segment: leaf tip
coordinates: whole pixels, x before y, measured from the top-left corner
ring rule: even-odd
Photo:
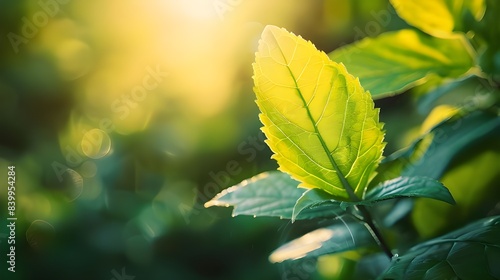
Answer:
[[[452,195],[451,194],[450,192],[449,202],[448,200],[447,202],[452,205],[457,205],[456,201]]]
[[[218,205],[216,204],[217,203],[213,201],[213,200],[209,200],[211,201],[206,201],[208,202],[204,203],[204,207],[207,208]]]
[[[270,33],[278,32],[283,29],[281,28],[280,28],[274,25],[266,25],[263,30],[262,35]]]
[[[205,203],[204,202],[204,207],[207,208],[214,206],[230,207],[231,205],[231,204],[221,201],[220,202],[217,198],[219,197],[214,197],[214,198],[210,200]]]

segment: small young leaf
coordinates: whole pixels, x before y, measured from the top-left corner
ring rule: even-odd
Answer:
[[[443,78],[455,78],[465,75],[475,65],[471,50],[464,37],[458,35],[453,38],[447,39],[434,38],[415,30],[406,29],[398,31],[385,33],[375,38],[366,38],[360,41],[337,49],[328,55],[333,61],[342,62],[353,76],[358,76],[363,87],[370,90],[373,98],[381,98],[399,93],[416,85],[424,83],[433,73]]]
[[[440,237],[415,246],[403,255],[393,259],[391,266],[379,279],[406,279],[410,280],[423,279],[500,279],[500,270],[498,266],[500,262],[500,216],[496,216],[483,219],[458,230]]]
[[[242,215],[249,215],[259,217],[266,216],[290,219],[291,218],[296,201],[301,197],[305,190],[298,187],[298,182],[290,177],[288,174],[277,171],[265,172],[244,181],[237,185],[222,191],[211,200],[205,203],[205,207],[218,206],[223,206],[227,207],[234,206],[233,212],[233,216]],[[330,217],[335,216],[330,207],[316,207],[312,209],[306,209],[299,214],[295,215],[293,219],[309,219],[321,217]]]
[[[375,243],[370,233],[363,223],[356,221],[345,221],[341,219],[334,225],[324,228],[317,229],[282,246],[277,249],[270,255],[269,260],[274,263],[290,260],[294,260],[306,257],[316,257],[327,254],[338,253],[355,249],[360,247],[364,247],[375,244]]]
[[[297,201],[293,209],[292,222],[296,219],[296,217],[305,212],[312,210],[318,209],[319,206],[322,209],[328,209],[332,215],[338,215],[343,214],[344,210],[340,208],[340,202],[334,200],[333,196],[319,189],[310,189],[303,193],[301,197]]]
[[[452,31],[468,31],[466,26],[463,25],[466,14],[469,13],[478,21],[484,16],[485,10],[485,0],[394,0],[390,0],[399,16],[408,23],[431,35],[439,37],[447,37],[452,36]]]
[[[381,159],[384,146],[382,126],[378,118],[379,110],[374,108],[374,104],[369,93],[362,88],[358,80],[348,73],[343,65],[330,61],[326,54],[317,50],[312,43],[275,26],[267,26],[263,32],[254,64],[254,78],[257,103],[261,111],[260,118],[264,125],[262,129],[268,138],[267,143],[274,153],[273,158],[277,160],[281,170],[288,173],[301,182],[301,186],[308,188],[320,188],[342,200],[353,199],[354,194],[361,197],[364,193],[368,183]]]

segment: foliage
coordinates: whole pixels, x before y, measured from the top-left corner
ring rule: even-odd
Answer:
[[[267,143],[274,152],[273,158],[277,160],[281,170],[288,173],[301,182],[301,186],[309,188],[319,188],[341,199],[348,199],[354,195],[363,196],[369,180],[381,159],[383,144],[382,124],[378,122],[378,113],[370,96],[353,76],[348,74],[345,67],[329,60],[326,54],[317,50],[313,44],[274,26],[269,26],[264,30],[254,66],[255,90],[259,107],[262,113],[260,119],[264,125],[263,130],[268,139]]]
[[[344,63],[352,75],[359,77],[364,88],[369,89],[372,94],[373,98],[382,98],[402,91],[425,82],[434,74],[441,78],[454,77],[460,77],[475,70],[474,65],[473,52],[462,34],[451,38],[439,38],[431,37],[413,28],[385,33],[375,38],[366,38],[353,44],[337,49],[329,54],[331,59],[335,61],[340,61]],[[387,69],[392,69],[388,74]]]
[[[460,185],[453,181],[453,169],[468,163],[472,157],[468,151],[480,148],[498,151],[498,146],[487,139],[499,138],[500,112],[498,106],[500,65],[496,59],[493,64],[485,56],[498,57],[500,52],[491,34],[500,34],[499,24],[492,25],[494,14],[500,12],[499,5],[492,1],[394,1],[392,5],[400,17],[415,28],[389,32],[373,38],[367,38],[335,50],[328,55],[318,50],[311,42],[275,26],[267,26],[263,32],[253,68],[255,88],[263,130],[280,170],[257,176],[216,196],[206,206],[234,206],[233,215],[276,216],[292,220],[313,219],[330,220],[332,224],[312,231],[278,248],[270,257],[272,263],[314,257],[357,249],[367,259],[376,243],[391,260],[390,264],[377,262],[380,279],[435,279],[439,278],[482,279],[499,278],[500,274],[494,264],[500,262],[499,216],[483,219],[436,238],[441,231],[462,226],[471,220],[498,213],[491,210],[498,201],[498,191],[492,191],[491,184],[476,184],[475,174],[468,185]],[[373,100],[404,92],[415,87],[416,97],[426,101],[425,110],[431,112],[422,126],[420,134],[409,146],[382,159],[384,133]],[[438,208],[449,207],[444,203],[460,205],[469,189],[494,197],[480,206],[488,211],[475,217],[467,217],[449,224],[427,224],[420,214],[422,207],[407,207],[402,211],[394,201],[429,202],[417,198],[430,198]],[[456,89],[472,80],[476,88],[465,101],[436,102],[446,96],[454,95]],[[402,230],[412,232],[413,224],[435,229],[424,234],[417,226],[414,239],[404,239]],[[380,228],[381,215],[398,217],[390,222],[403,227]],[[482,176],[495,179],[497,168],[491,167]],[[479,206],[476,202],[461,209],[468,213]],[[437,180],[451,183],[449,190]],[[423,243],[419,237],[436,237]]]
[[[497,265],[500,254],[500,227],[499,223],[500,217],[496,216],[478,221],[439,238],[419,244],[412,248],[405,254],[399,257],[393,259],[394,264],[385,272],[381,278],[396,279],[420,279],[424,278],[429,279],[472,279],[476,278],[483,279],[496,279],[500,278],[500,271]]]

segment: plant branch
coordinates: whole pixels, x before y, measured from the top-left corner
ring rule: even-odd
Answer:
[[[382,234],[376,225],[374,221],[372,216],[368,210],[364,205],[357,205],[357,209],[361,212],[364,221],[368,226],[371,234],[374,239],[379,246],[390,259],[392,259],[393,255],[389,247]],[[359,202],[360,198],[356,195],[354,190],[347,180],[331,155],[329,153],[330,160],[341,181],[344,188],[348,194],[349,198],[354,202]],[[320,139],[322,144],[326,147],[321,137]]]
[[[357,205],[357,209],[361,212],[364,221],[368,226],[371,234],[374,239],[379,246],[389,258],[392,259],[393,255],[389,247],[382,234],[376,225],[374,221],[372,216],[368,210],[364,205]],[[339,177],[345,190],[346,190],[348,194],[350,199],[354,202],[360,201],[359,197],[355,194],[354,190],[346,179],[343,175],[341,171],[338,167],[334,159],[330,155],[330,159],[333,164],[333,166]]]
[[[393,255],[389,247],[382,234],[376,225],[370,213],[367,208],[363,205],[358,205],[357,208],[360,211],[364,218],[364,222],[368,225],[370,232],[372,236],[375,240],[377,244],[391,260],[393,257]]]
[[[374,221],[372,216],[368,210],[364,205],[357,205],[356,207],[361,213],[363,217],[364,222],[368,225],[370,233],[378,245],[391,260],[393,255],[389,247],[382,234],[376,225]],[[330,155],[330,159],[336,172],[337,172],[344,188],[348,192],[349,197],[352,201],[356,202],[360,201],[359,197],[355,194],[354,190],[346,179],[343,175],[341,171],[338,167],[334,159]]]
[[[389,247],[382,234],[376,225],[374,221],[372,216],[368,210],[364,205],[357,205],[356,207],[361,213],[363,217],[364,222],[368,225],[370,233],[378,245],[391,260],[393,255]],[[350,199],[355,202],[360,201],[359,196],[358,198],[353,189],[349,183],[343,175],[341,171],[335,163],[332,157],[333,165],[344,187],[348,194]]]

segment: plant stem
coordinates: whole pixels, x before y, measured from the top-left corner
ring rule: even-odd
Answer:
[[[376,242],[379,246],[390,259],[392,259],[393,255],[389,247],[382,234],[376,225],[374,221],[372,216],[368,210],[364,205],[357,205],[357,208],[361,213],[363,217],[364,221],[369,227],[370,232],[372,236]],[[351,186],[338,167],[332,157],[331,159],[334,168],[338,174],[343,186],[352,202],[359,202],[360,198],[355,194],[354,190]]]
[[[393,259],[393,255],[389,247],[382,234],[374,222],[374,221],[370,213],[367,208],[363,205],[358,205],[357,208],[360,211],[364,218],[364,220],[369,227],[371,231],[372,236],[375,240],[379,246],[389,258],[389,259]]]
[[[391,260],[393,255],[389,247],[382,234],[376,225],[374,221],[372,216],[368,210],[364,205],[356,205],[357,209],[361,212],[364,221],[368,226],[371,234],[377,244],[384,252]],[[333,162],[333,166],[339,176],[340,179],[344,188],[348,194],[349,198],[354,202],[359,202],[360,198],[355,194],[354,190],[351,186],[338,167],[332,157],[331,160],[332,164]]]

